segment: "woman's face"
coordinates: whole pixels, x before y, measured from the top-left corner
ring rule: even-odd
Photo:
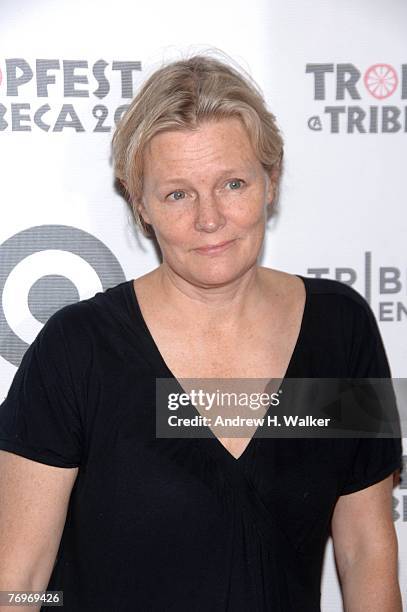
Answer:
[[[238,118],[228,118],[223,120],[202,123],[198,130],[170,131],[159,133],[151,139],[145,151],[144,167],[143,199],[139,209],[145,221],[153,226],[163,257],[163,262],[182,278],[199,286],[213,286],[233,281],[256,264],[264,237],[267,203],[271,202],[273,195],[273,186],[254,152],[244,126]],[[212,250],[206,247],[225,243],[229,244]]]

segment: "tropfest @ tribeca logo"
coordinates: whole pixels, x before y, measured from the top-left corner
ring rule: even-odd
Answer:
[[[135,76],[141,69],[141,61],[107,61],[101,58],[91,63],[87,60],[51,59],[36,59],[31,61],[22,57],[0,60],[0,131],[27,132],[38,130],[49,132],[111,132],[129,105],[121,103],[124,98],[129,101],[134,97],[135,85]]]
[[[386,63],[375,63],[361,70],[352,63],[307,63],[304,70],[312,81],[312,93],[314,102],[322,102],[317,114],[310,116],[307,121],[308,128],[315,132],[325,131],[334,134],[370,134],[407,132],[407,107],[401,103],[407,99],[407,63],[396,67]]]

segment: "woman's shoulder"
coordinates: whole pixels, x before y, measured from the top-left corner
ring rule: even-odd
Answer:
[[[62,334],[67,340],[67,344],[83,347],[85,343],[89,341],[91,337],[98,336],[102,334],[107,335],[109,328],[123,318],[131,307],[131,281],[125,281],[108,288],[102,289],[90,296],[65,305],[56,310],[47,320],[41,330],[38,338],[48,338],[50,342],[57,342],[57,338]]]
[[[363,328],[377,333],[377,321],[372,309],[366,298],[353,287],[336,279],[313,277],[300,274],[290,274],[273,269],[274,280],[283,286],[292,288],[287,290],[286,304],[296,301],[299,295],[298,284],[302,282],[305,287],[306,297],[304,309],[306,323],[313,328],[323,329],[327,332],[330,328],[333,334],[335,329],[345,335],[354,334],[356,330]]]
[[[339,371],[348,372],[351,377],[388,377],[389,368],[386,355],[375,314],[366,298],[359,293],[356,289],[335,279],[310,277],[298,274],[292,275],[303,280],[306,290],[307,298],[304,314],[302,339],[306,338],[310,345],[309,359],[318,351],[328,359],[330,354],[336,363],[328,362],[329,371],[336,372],[338,359],[341,354],[344,366]],[[329,373],[328,377],[337,376]]]
[[[307,298],[315,296],[315,301],[326,304],[332,304],[347,303],[351,306],[361,307],[365,310],[369,310],[369,305],[366,299],[353,287],[338,280],[329,278],[306,276],[302,274],[294,274],[275,269],[267,268],[263,268],[264,272],[271,280],[274,285],[279,288],[288,295],[298,292],[298,287],[302,282],[305,287]]]
[[[342,317],[368,321],[373,324],[375,316],[369,303],[366,298],[353,287],[336,279],[313,277],[298,275],[304,282],[309,300],[317,308],[323,309],[326,313],[333,312],[340,313]]]
[[[368,303],[365,298],[352,286],[335,279],[320,277],[313,277],[297,274],[296,276],[300,277],[306,285],[310,293],[342,297],[358,304],[364,305]]]

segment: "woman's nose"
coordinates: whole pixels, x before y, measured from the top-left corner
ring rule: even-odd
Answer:
[[[195,220],[195,228],[199,231],[213,232],[221,228],[225,225],[225,218],[220,209],[219,203],[215,198],[207,197],[204,201],[202,200],[198,202]]]

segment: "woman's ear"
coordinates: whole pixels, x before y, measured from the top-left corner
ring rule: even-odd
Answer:
[[[116,177],[115,182],[115,186],[117,190],[120,194],[126,201],[130,202],[130,197],[127,185],[124,180],[118,177]]]
[[[276,195],[278,182],[280,175],[280,168],[279,164],[275,164],[269,174],[267,174],[267,182],[268,180],[267,189],[267,203],[271,205]]]
[[[271,205],[274,198],[274,185],[271,180],[269,176],[267,176],[267,184],[266,201],[268,205]]]
[[[134,204],[134,207],[140,216],[146,224],[150,224],[151,226],[151,220],[148,213],[147,209],[145,205],[143,196],[137,200]]]
[[[275,184],[272,180],[269,174],[266,177],[267,182],[266,193],[266,201],[267,205],[271,205],[274,199],[275,191]]]

